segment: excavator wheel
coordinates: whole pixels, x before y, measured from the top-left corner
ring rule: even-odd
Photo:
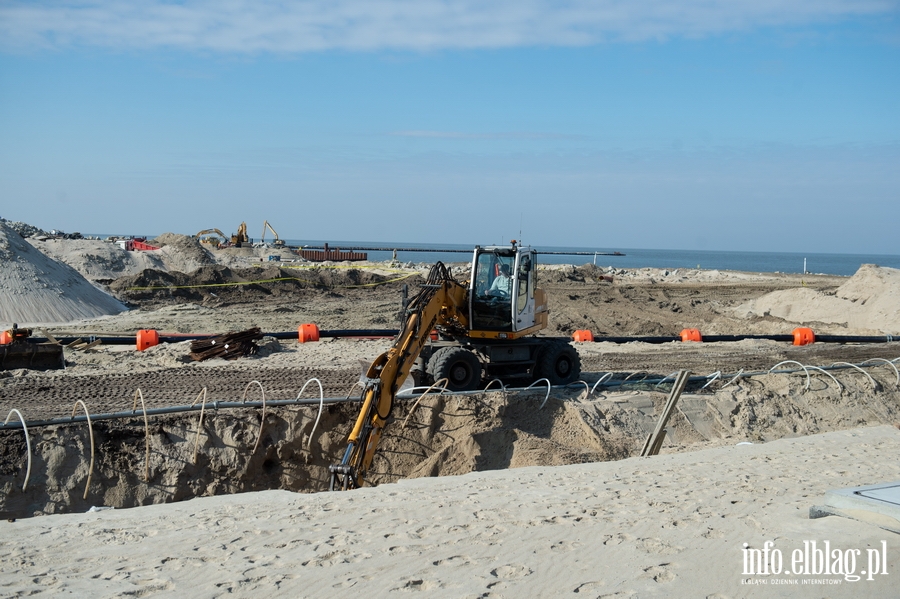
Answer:
[[[481,381],[483,366],[478,357],[472,352],[460,347],[450,347],[440,348],[434,353],[429,361],[428,370],[435,382],[446,377],[448,381],[447,389],[455,391],[464,391],[477,389]]]
[[[553,340],[546,343],[539,356],[535,369],[535,379],[547,378],[552,385],[563,385],[573,382],[580,376],[581,370],[580,357],[574,347],[567,342],[559,340]]]

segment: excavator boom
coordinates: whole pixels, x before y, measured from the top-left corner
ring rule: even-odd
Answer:
[[[466,287],[454,280],[445,266],[439,262],[433,266],[423,287],[408,303],[406,322],[392,347],[375,359],[366,372],[362,397],[363,405],[348,439],[348,446],[341,462],[331,467],[331,490],[345,490],[361,486],[374,456],[378,443],[392,411],[394,398],[429,339],[434,327],[440,325],[449,329],[463,331],[466,327]]]

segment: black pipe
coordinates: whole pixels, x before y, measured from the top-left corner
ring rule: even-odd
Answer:
[[[371,337],[376,338],[393,338],[400,332],[395,329],[351,329],[347,330],[319,330],[319,338]],[[879,336],[828,335],[815,335],[815,342],[830,343],[881,343],[900,342],[900,336],[885,335]],[[745,340],[770,340],[780,342],[793,342],[794,336],[785,334],[765,335],[746,334],[748,335],[702,335],[702,342],[733,342]],[[636,342],[659,344],[682,341],[680,336],[604,336],[594,337],[593,342],[629,343]],[[55,339],[64,346],[79,340],[90,343],[97,340],[106,345],[136,345],[136,336],[114,336],[86,335],[81,337],[59,337]],[[175,335],[160,335],[159,343],[175,343],[183,341],[214,338],[220,335],[214,334],[179,334]],[[299,336],[297,331],[267,332],[262,335],[279,339],[295,339]],[[29,341],[38,343],[49,342],[48,338],[30,337]],[[568,337],[553,337],[568,340]]]
[[[815,342],[832,343],[884,343],[900,341],[900,337],[888,335],[882,336],[821,335],[815,335]],[[745,340],[769,340],[781,342],[793,342],[794,335],[702,335],[702,342],[733,342]],[[673,342],[681,342],[681,336],[636,336],[632,337],[594,337],[593,342],[627,343],[635,341],[654,344],[659,344]]]

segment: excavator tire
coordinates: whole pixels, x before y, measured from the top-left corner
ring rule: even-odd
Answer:
[[[447,389],[455,391],[464,391],[477,389],[481,381],[483,365],[478,357],[472,352],[460,347],[447,347],[436,350],[429,361],[428,370],[434,381],[447,378],[448,382]]]
[[[574,347],[567,342],[559,340],[548,341],[539,355],[535,369],[535,379],[547,378],[551,385],[563,385],[573,382],[580,376],[581,370],[580,357]]]

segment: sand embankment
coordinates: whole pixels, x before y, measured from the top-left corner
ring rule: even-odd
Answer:
[[[856,273],[832,294],[804,287],[773,292],[738,307],[735,311],[742,316],[771,316],[798,323],[817,323],[838,324],[857,331],[868,331],[895,335],[900,334],[900,269],[882,267],[864,263]]]
[[[279,490],[199,499],[174,504],[27,519],[0,523],[0,589],[7,595],[140,596],[243,597],[253,599],[275,595],[306,597],[425,592],[438,597],[774,597],[895,597],[900,551],[896,535],[868,523],[837,517],[809,520],[809,510],[830,489],[900,478],[900,430],[883,426],[771,442],[612,462],[481,472],[455,477],[417,479],[349,492],[304,495]],[[812,541],[821,549],[827,540],[831,548],[862,553],[852,566],[855,575],[868,568],[868,550],[886,553],[885,574],[853,576],[805,574],[791,556]],[[782,567],[799,568],[800,574],[758,575],[746,573],[743,548],[762,549],[768,540],[782,555]]]
[[[88,282],[79,272],[67,265],[52,259],[35,249],[18,234],[0,222],[0,324],[0,328],[5,329],[16,323],[23,325],[66,322],[115,314],[127,309],[121,302]]]

